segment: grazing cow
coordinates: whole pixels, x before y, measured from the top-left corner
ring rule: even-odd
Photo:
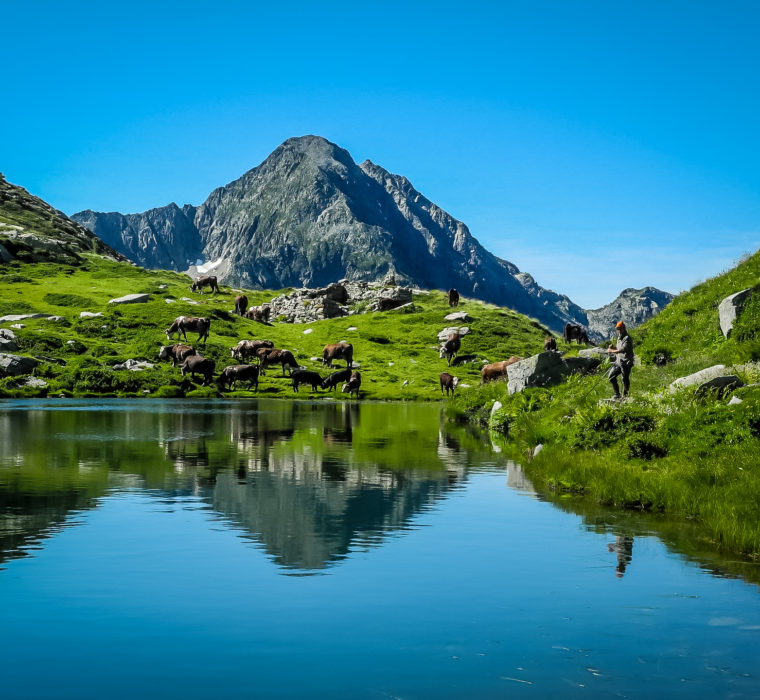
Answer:
[[[451,333],[448,337],[447,341],[441,346],[439,356],[441,359],[445,357],[447,358],[448,366],[451,366],[452,359],[455,357],[461,346],[461,339],[457,333]]]
[[[510,365],[523,359],[517,356],[512,356],[508,360],[485,365],[481,370],[481,383],[483,384],[492,381],[506,379],[508,374],[507,369]]]
[[[319,373],[308,370],[299,370],[301,369],[291,372],[292,383],[294,392],[298,392],[298,388],[302,384],[312,385],[312,391],[316,391],[323,385],[323,379]]]
[[[590,344],[590,342],[585,329],[581,325],[571,324],[565,324],[564,333],[564,338],[567,343],[574,341],[578,343]]]
[[[204,378],[204,384],[210,384],[215,370],[215,364],[214,360],[206,358],[200,355],[193,355],[186,358],[182,364],[180,369],[183,376],[189,373],[192,379],[195,374],[201,374]]]
[[[457,307],[459,304],[460,296],[457,290],[452,287],[448,292],[448,302],[450,307]]]
[[[169,346],[161,346],[159,353],[159,360],[171,360],[173,368],[178,364],[182,364],[186,358],[196,354],[195,350],[192,346],[181,344],[176,344]]]
[[[280,349],[274,349],[260,348],[256,353],[260,360],[260,373],[263,375],[266,368],[273,365],[281,364],[283,376],[285,376],[285,367],[289,366],[289,373],[292,374],[293,368],[298,368],[299,365],[291,351]]]
[[[216,276],[202,276],[194,281],[191,286],[191,291],[195,292],[199,291],[203,293],[203,287],[210,287],[212,293],[219,293],[219,290]]]
[[[459,382],[459,378],[445,372],[440,374],[440,383],[442,395],[444,394],[444,389],[447,396],[449,395],[449,391],[453,395],[456,388]]]
[[[556,339],[552,336],[550,336],[545,339],[544,344],[544,351],[556,351],[557,349]]]
[[[245,314],[245,317],[262,323],[269,323],[269,320],[271,312],[271,308],[269,304],[262,304],[264,305],[250,307]]]
[[[249,390],[253,385],[254,391],[258,391],[259,367],[255,365],[243,364],[241,365],[235,365],[224,368],[217,380],[217,382],[222,390],[233,390],[235,382],[240,381],[249,381]]]
[[[267,340],[241,340],[235,347],[231,348],[231,353],[233,358],[242,361],[246,361],[248,357],[257,355],[257,351],[262,348],[266,349],[270,349],[274,348],[274,342]]]
[[[235,297],[234,308],[234,313],[242,317],[245,313],[248,306],[248,300],[247,296],[243,295],[239,295]]]
[[[350,378],[352,373],[351,369],[343,369],[331,374],[322,381],[322,388],[328,390],[333,390],[339,383],[347,382]]]
[[[349,343],[339,343],[325,345],[322,352],[322,363],[327,365],[331,369],[334,361],[342,359],[346,360],[347,364],[347,368],[351,368],[353,363],[353,346]]]
[[[179,338],[181,335],[187,341],[186,331],[194,331],[199,333],[198,342],[203,342],[208,338],[211,320],[207,318],[180,316],[175,319],[170,328],[164,330],[169,340],[175,332]]]
[[[353,371],[349,380],[347,383],[343,384],[342,389],[342,393],[349,393],[349,397],[353,393],[355,393],[357,400],[359,397],[359,392],[361,384],[361,375],[358,371]]]

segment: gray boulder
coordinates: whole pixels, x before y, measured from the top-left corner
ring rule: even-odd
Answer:
[[[597,368],[601,363],[601,359],[598,357],[564,357],[563,360],[567,374],[585,374],[590,372]]]
[[[567,372],[567,368],[560,354],[553,351],[546,351],[514,363],[508,367],[508,393],[512,395],[529,387],[542,387],[554,385],[560,383]]]
[[[128,359],[123,363],[114,365],[113,370],[119,370],[140,371],[154,368],[154,364],[144,361],[140,361],[132,359]]]
[[[5,329],[0,329],[0,351],[7,352],[12,352],[18,350],[18,346],[16,336],[11,330]]]
[[[588,348],[579,350],[578,354],[580,357],[589,358],[595,357],[601,360],[608,359],[610,358],[610,355],[605,348],[597,347]]]
[[[753,289],[748,288],[731,295],[722,300],[718,308],[720,326],[723,333],[724,337],[728,338],[733,328],[735,320],[740,313],[747,299],[751,296]]]
[[[17,385],[18,388],[32,388],[37,389],[46,388],[49,386],[48,383],[41,379],[36,377],[26,377],[25,379],[18,382]]]
[[[51,314],[37,313],[32,313],[28,314],[15,314],[7,315],[0,317],[0,323],[7,322],[15,322],[30,319],[49,319],[55,317]]]
[[[704,369],[690,375],[674,380],[670,385],[670,390],[673,391],[684,388],[701,385],[717,377],[725,376],[725,365],[720,364]]]
[[[715,377],[701,384],[695,392],[695,396],[700,397],[708,395],[714,395],[718,398],[722,398],[737,388],[743,386],[743,382],[735,375],[724,375]]]
[[[449,314],[444,317],[444,320],[449,321],[457,321],[466,322],[471,320],[469,316],[464,310],[460,312],[454,312]]]
[[[97,312],[83,311],[79,314],[80,318],[91,318],[102,317],[104,314],[101,312]]]
[[[446,341],[450,335],[455,333],[462,337],[470,333],[470,328],[465,326],[466,327],[449,327],[445,328],[438,333],[438,340],[442,342]]]
[[[116,305],[138,303],[144,303],[148,302],[150,295],[148,294],[129,294],[122,297],[112,299],[107,303],[110,305]]]
[[[19,376],[29,374],[39,365],[39,361],[33,358],[10,354],[0,353],[0,376]]]

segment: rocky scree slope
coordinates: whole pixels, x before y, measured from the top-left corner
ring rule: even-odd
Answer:
[[[368,160],[357,166],[347,151],[318,136],[306,136],[287,140],[262,163],[233,182],[212,192],[202,205],[179,208],[176,204],[134,215],[85,211],[72,216],[119,250],[144,266],[186,270],[190,261],[198,257],[216,264],[225,283],[261,288],[308,287],[325,286],[344,277],[351,280],[378,280],[393,272],[400,284],[435,289],[457,288],[463,295],[506,306],[534,317],[559,333],[567,322],[586,324],[586,311],[564,296],[540,287],[530,276],[484,249],[464,225],[419,193],[405,177],[392,174]]]
[[[13,260],[28,262],[53,261],[76,265],[83,262],[82,253],[95,253],[126,262],[126,258],[105,244],[89,230],[21,187],[10,184],[0,172],[0,263],[7,263]]]

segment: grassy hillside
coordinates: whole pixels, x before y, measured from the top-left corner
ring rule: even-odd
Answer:
[[[182,379],[178,370],[156,360],[160,345],[169,344],[163,331],[178,315],[209,316],[212,320],[209,344],[195,348],[217,362],[217,371],[234,363],[229,349],[241,339],[271,339],[276,346],[292,350],[300,364],[326,375],[329,371],[312,358],[320,357],[324,344],[345,340],[354,344],[354,355],[362,373],[362,397],[373,399],[431,400],[440,398],[438,375],[448,367],[438,356],[437,332],[452,324],[443,320],[450,311],[443,293],[416,294],[414,300],[416,313],[393,312],[363,314],[306,324],[262,324],[231,314],[235,292],[226,287],[220,295],[191,293],[188,276],[164,271],[149,271],[93,255],[79,268],[48,263],[6,265],[0,281],[0,315],[41,312],[64,317],[60,322],[41,319],[23,320],[24,328],[15,330],[20,347],[18,353],[46,359],[34,373],[50,385],[46,388],[19,388],[17,378],[0,379],[0,396],[71,395],[145,396],[216,395],[216,387],[200,387]],[[477,385],[482,360],[497,361],[515,354],[525,356],[540,351],[547,331],[540,324],[514,312],[467,299],[461,308],[473,317],[467,324],[473,332],[463,338],[461,353],[475,353],[477,360],[450,370],[466,384]],[[261,381],[259,393],[268,396],[294,397],[290,384],[279,369],[270,369]],[[157,363],[153,371],[113,371],[112,366],[130,358]],[[130,293],[151,293],[149,303],[109,306],[107,300]],[[268,301],[279,292],[248,292],[251,305]],[[81,311],[103,312],[102,318],[80,318]],[[311,390],[301,386],[300,397],[311,395]],[[236,391],[227,395],[251,396],[250,392]],[[198,305],[182,301],[182,297],[192,298]],[[192,345],[196,335],[188,334]],[[11,321],[0,325],[9,329]]]

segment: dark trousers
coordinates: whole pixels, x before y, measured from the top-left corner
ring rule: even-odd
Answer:
[[[620,396],[619,387],[617,381],[617,376],[622,375],[623,391],[623,395],[628,395],[630,388],[630,374],[632,365],[622,362],[616,362],[610,371],[608,377],[613,389],[615,395]]]

